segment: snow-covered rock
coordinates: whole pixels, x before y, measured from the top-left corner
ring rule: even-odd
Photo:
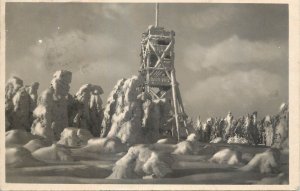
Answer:
[[[194,147],[194,143],[190,141],[181,141],[183,142],[179,142],[176,146],[176,148],[172,154],[183,155],[190,155],[198,153],[196,152]]]
[[[248,164],[241,168],[239,168],[243,171],[257,171],[261,173],[270,173],[279,172],[280,164],[280,151],[277,149],[268,149],[268,150],[262,153],[256,154]]]
[[[241,152],[230,149],[223,149],[212,156],[209,160],[211,162],[217,163],[220,164],[224,164],[233,165],[240,164],[241,160],[242,154]]]
[[[185,141],[179,142],[176,146],[176,148],[172,154],[183,155],[189,155],[198,154],[202,147],[201,146],[200,142],[198,140],[198,136],[195,134],[193,133],[189,135]]]
[[[113,169],[113,173],[107,179],[124,179],[141,178],[149,176],[159,178],[161,178],[172,171],[171,167],[174,161],[170,154],[156,151],[155,152],[151,146],[142,145],[138,145],[130,148],[127,154],[117,161],[115,166]]]

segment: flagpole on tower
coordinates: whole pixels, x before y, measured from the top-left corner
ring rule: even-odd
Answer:
[[[159,12],[159,3],[156,3],[156,12],[155,23],[155,27],[158,27],[159,21],[158,22]]]

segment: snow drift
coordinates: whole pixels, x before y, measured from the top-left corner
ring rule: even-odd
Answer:
[[[56,144],[52,144],[52,145],[48,147],[44,147],[37,150],[32,153],[33,156],[37,159],[48,162],[63,161],[74,161],[73,157],[71,155],[71,151],[65,147]]]
[[[256,183],[258,184],[265,185],[270,184],[268,185],[272,184],[270,185],[274,184],[278,185],[279,184],[288,184],[289,180],[288,175],[284,173],[281,173],[279,174],[275,177],[268,177],[264,178]]]
[[[33,152],[43,147],[47,147],[51,145],[51,143],[43,139],[35,139],[28,142],[28,143],[23,146],[25,148],[31,152]]]
[[[88,152],[105,153],[115,153],[126,152],[128,148],[127,148],[126,144],[123,144],[119,138],[115,137],[113,138],[93,138],[89,140],[86,146],[82,148],[75,152]]]
[[[44,165],[44,163],[34,158],[28,150],[22,147],[16,147],[14,148],[6,148],[5,157],[5,164],[9,167],[24,167],[35,166],[39,166]]]
[[[27,143],[31,140],[35,139],[40,138],[40,137],[33,135],[30,133],[22,129],[15,129],[17,130],[12,130],[5,132],[5,146],[8,147],[13,147],[17,145],[23,145]]]

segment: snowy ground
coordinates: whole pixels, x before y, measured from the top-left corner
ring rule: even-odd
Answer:
[[[265,180],[276,176],[279,174],[262,174],[258,172],[243,172],[237,169],[244,165],[236,165],[232,166],[228,165],[222,165],[208,162],[208,160],[213,154],[203,155],[173,155],[176,160],[172,167],[173,171],[164,178],[160,179],[126,179],[118,180],[104,179],[112,173],[112,169],[116,161],[122,157],[125,153],[113,154],[77,153],[75,148],[73,150],[73,155],[76,161],[72,162],[64,162],[48,163],[44,166],[32,167],[14,168],[6,167],[6,183],[59,183],[100,184],[110,183],[117,184],[125,183],[132,184],[136,183],[151,184],[155,183],[164,184],[170,184],[174,183],[179,184],[256,184],[265,178]],[[253,154],[263,152],[268,148],[262,146],[254,147],[242,145],[216,144],[212,144],[220,150],[223,148],[234,147],[244,153]],[[288,174],[288,154],[281,154],[281,171]]]

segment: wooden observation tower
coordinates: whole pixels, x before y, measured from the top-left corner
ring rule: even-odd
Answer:
[[[177,138],[179,142],[181,136],[180,132],[182,132],[181,128],[185,128],[184,129],[187,134],[186,121],[187,116],[185,113],[177,81],[176,80],[174,61],[175,56],[174,51],[175,37],[175,32],[167,30],[159,26],[159,22],[158,18],[159,14],[159,3],[156,4],[156,9],[155,26],[150,25],[147,31],[142,34],[141,49],[141,57],[140,74],[143,78],[144,82],[143,84],[144,88],[144,91],[150,95],[153,100],[158,99],[165,99],[167,103],[170,103],[171,107],[171,115],[169,121],[175,122],[177,134]],[[175,136],[174,131],[171,135]]]

